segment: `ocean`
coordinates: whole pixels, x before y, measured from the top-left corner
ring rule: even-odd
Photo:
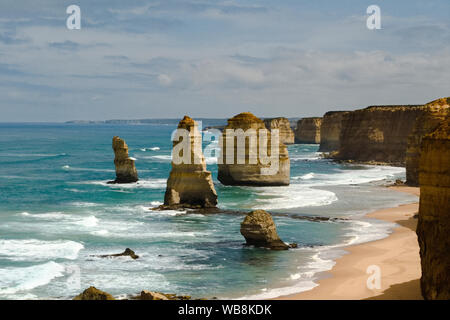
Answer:
[[[291,185],[286,187],[235,187],[221,185],[217,180],[217,165],[214,157],[207,157],[208,170],[212,171],[220,208],[247,212],[253,209],[264,209],[272,213],[280,236],[284,241],[298,243],[299,247],[288,251],[274,251],[243,246],[244,240],[239,231],[244,214],[193,214],[177,211],[151,211],[152,207],[162,204],[166,183],[171,167],[171,134],[178,122],[174,120],[163,120],[143,125],[115,124],[0,124],[0,299],[70,299],[91,285],[112,294],[123,297],[147,290],[190,295],[197,298],[214,298],[252,299],[269,298],[313,288],[323,272],[331,269],[336,258],[345,254],[345,246],[383,238],[391,232],[394,224],[363,217],[366,212],[416,201],[418,197],[393,191],[384,187],[387,182],[405,178],[405,169],[396,167],[341,164],[320,158],[317,145],[288,145],[291,162]],[[111,140],[115,134],[126,140],[140,176],[138,184],[112,185],[106,182],[115,178]],[[141,257],[135,261],[127,257],[101,258],[97,256],[122,252],[130,247]],[[323,222],[304,220],[301,216],[345,218]],[[224,124],[226,120],[204,120],[203,126]]]

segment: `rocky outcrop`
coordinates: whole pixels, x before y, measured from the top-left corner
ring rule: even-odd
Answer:
[[[383,163],[404,166],[405,162],[407,145],[407,140],[413,129],[417,118],[423,114],[426,108],[422,105],[411,105],[407,106],[374,106],[350,112],[344,115],[342,122],[342,127],[340,137],[340,147],[338,151],[331,156],[335,159],[342,160],[351,160],[361,162]]]
[[[138,175],[137,171],[135,167],[135,160],[129,157],[128,152],[128,147],[124,140],[120,139],[119,137],[115,136],[112,141],[112,147],[115,153],[115,157],[114,161],[116,172],[116,180],[108,182],[111,183],[132,183],[138,181]]]
[[[284,143],[285,144],[293,144],[295,141],[295,136],[293,131],[290,126],[290,122],[287,118],[281,117],[276,118],[264,119],[264,121],[266,128],[270,130],[277,129],[279,130],[279,134],[280,142]]]
[[[417,118],[414,128],[408,138],[406,154],[406,172],[407,184],[413,186],[418,186],[419,182],[419,171],[420,147],[422,139],[425,135],[434,131],[444,119],[448,117],[450,108],[449,106],[450,102],[450,98],[443,98],[431,102],[425,105],[424,113]]]
[[[140,295],[140,300],[169,300],[165,295],[161,294],[161,293],[144,290],[143,290]]]
[[[275,186],[289,185],[290,179],[290,162],[286,145],[280,142],[272,144],[272,133],[267,130],[263,121],[250,113],[246,112],[237,115],[229,120],[220,140],[221,150],[221,155],[218,162],[218,180],[225,185]],[[265,133],[267,138],[267,145],[260,144],[260,140]],[[248,134],[247,138],[239,132]],[[261,154],[268,155],[262,157]],[[242,160],[239,163],[238,158]]]
[[[321,128],[322,118],[318,117],[312,117],[308,118],[303,118],[297,121],[297,127],[295,131],[295,142],[303,144],[319,144],[321,140]]]
[[[113,257],[128,256],[133,259],[135,260],[139,258],[139,256],[135,254],[135,252],[129,248],[126,248],[124,252],[117,254],[100,255],[100,257],[104,258]]]
[[[115,300],[113,296],[92,286],[91,286],[73,299],[74,300]]]
[[[272,249],[277,250],[286,250],[290,247],[280,239],[277,233],[275,224],[272,218],[271,214],[263,210],[256,210],[249,213],[245,218],[241,225],[240,231],[246,240],[246,245],[252,245],[258,247],[263,247]]]
[[[340,135],[342,126],[342,122],[344,117],[349,111],[331,111],[324,114],[322,121],[320,131],[320,145],[319,152],[331,152],[339,150],[340,144]]]
[[[168,178],[164,202],[164,206],[169,208],[180,207],[193,207],[209,208],[217,206],[217,194],[215,190],[210,172],[206,170],[206,166],[205,159],[202,152],[201,133],[199,132],[197,123],[186,115],[179,123],[177,132],[179,139],[175,140],[173,144],[173,150],[172,169]],[[187,134],[183,137],[183,133]]]
[[[434,132],[424,137],[422,143],[419,169],[420,201],[417,232],[420,249],[422,271],[421,284],[422,294],[425,299],[439,299],[450,300],[450,294],[450,181],[450,119],[447,117],[443,124]]]

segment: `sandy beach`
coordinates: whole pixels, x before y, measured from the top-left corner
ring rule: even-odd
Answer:
[[[278,299],[291,300],[329,299],[338,300],[383,299],[406,300],[422,299],[419,280],[421,276],[421,270],[419,252],[419,248],[415,231],[418,219],[414,218],[418,211],[418,202],[368,213],[368,217],[397,223],[398,225],[387,238],[345,248],[349,253],[338,259],[332,270],[326,273],[328,277],[318,281],[319,286],[309,291],[291,295],[279,297]],[[381,273],[381,289],[368,289],[367,281],[371,274],[366,273],[367,268],[372,265],[379,266]],[[419,195],[419,188],[407,187],[389,187],[393,190]]]

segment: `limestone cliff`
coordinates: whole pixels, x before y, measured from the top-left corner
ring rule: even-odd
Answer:
[[[290,126],[290,121],[286,118],[282,117],[277,118],[265,119],[264,120],[264,121],[266,128],[270,130],[277,129],[279,130],[280,143],[281,142],[285,144],[293,144],[295,141],[295,136],[293,131]]]
[[[277,233],[275,224],[272,218],[271,214],[263,210],[256,210],[249,213],[241,224],[241,228],[240,231],[246,240],[246,245],[253,245],[259,247],[263,247],[272,249],[277,250],[286,250],[290,247],[280,239]]]
[[[422,271],[421,284],[422,293],[425,299],[450,299],[450,175],[450,119],[447,117],[443,124],[434,132],[424,137],[422,143],[419,170],[420,196],[419,216],[417,230],[420,251]]]
[[[316,144],[320,143],[321,137],[321,128],[322,118],[318,117],[312,117],[308,118],[303,118],[297,121],[297,127],[295,131],[295,143],[312,144]]]
[[[179,139],[174,141],[173,145],[174,149],[172,163],[172,169],[168,178],[164,202],[164,206],[175,207],[198,207],[209,208],[217,206],[217,194],[215,190],[210,172],[206,170],[206,165],[201,147],[201,133],[199,132],[197,123],[186,115],[179,123],[177,133],[187,132],[187,136],[180,135]],[[184,141],[184,145],[189,149],[178,148],[184,139],[188,139],[190,141]],[[179,159],[183,161],[175,160]]]
[[[280,142],[277,146],[272,144],[272,134],[266,128],[263,121],[250,113],[246,112],[237,115],[227,121],[228,123],[220,140],[221,154],[218,165],[218,179],[222,184],[229,185],[277,186],[282,185],[289,185],[290,179],[290,162],[286,145]],[[267,132],[267,149],[260,145],[260,140],[262,132]],[[240,135],[240,140],[236,135],[240,129],[247,134],[253,131],[255,133],[252,137]],[[242,158],[243,162],[238,163],[238,155],[245,155]],[[272,149],[278,150],[278,158],[274,152],[272,156]],[[262,151],[265,157],[261,157],[261,153],[258,151]]]
[[[119,137],[115,136],[112,141],[112,147],[114,151],[115,155],[114,161],[116,173],[116,179],[108,183],[132,183],[138,181],[138,175],[137,171],[135,167],[135,160],[129,157],[128,152],[128,147],[124,140],[120,139]]]
[[[320,130],[320,145],[319,152],[331,152],[339,150],[340,144],[340,135],[342,126],[342,122],[344,117],[349,111],[331,111],[324,114]]]
[[[445,118],[449,116],[450,105],[450,98],[443,98],[431,102],[425,105],[425,109],[423,114],[419,116],[411,133],[408,138],[406,154],[406,176],[408,185],[417,186],[419,183],[419,171],[420,147],[423,136],[434,131]]]
[[[423,114],[425,107],[422,105],[412,105],[408,106],[373,106],[347,113],[343,116],[341,133],[340,134],[340,147],[337,153],[333,154],[333,158],[340,160],[351,160],[363,162],[373,162],[386,163],[403,166],[405,162],[407,143],[408,137],[411,133],[418,117]]]

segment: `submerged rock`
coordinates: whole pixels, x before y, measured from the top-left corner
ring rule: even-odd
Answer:
[[[421,286],[422,294],[425,299],[439,299],[450,300],[450,190],[450,120],[448,116],[445,121],[436,131],[424,137],[422,142],[420,163],[419,168],[420,200],[417,232],[420,249],[421,265],[422,269]]]
[[[297,121],[297,127],[295,131],[295,142],[302,144],[319,144],[321,141],[321,131],[322,117],[310,117],[308,118],[303,118]]]
[[[290,126],[290,122],[287,118],[281,117],[277,117],[279,118],[274,118],[264,119],[264,121],[266,128],[270,130],[277,129],[279,130],[279,134],[280,142],[286,144],[293,144],[295,141],[295,136]]]
[[[269,248],[275,250],[286,250],[290,247],[280,239],[277,233],[275,224],[272,218],[271,214],[263,210],[256,210],[247,214],[247,215],[241,225],[240,231],[246,240],[246,245],[253,245],[257,247],[262,247]]]
[[[116,173],[116,179],[107,183],[133,183],[138,181],[138,175],[137,171],[135,167],[135,160],[129,157],[128,151],[128,147],[124,140],[119,138],[118,136],[113,137],[112,145],[115,155],[114,161]]]
[[[290,179],[290,162],[286,144],[279,142],[275,145],[275,139],[272,139],[273,134],[267,129],[263,121],[247,111],[230,118],[226,127],[220,140],[221,150],[221,155],[218,161],[218,180],[225,185],[273,186],[289,185]],[[267,148],[264,148],[259,142],[264,136],[262,135],[267,133]],[[268,158],[268,160],[261,156],[261,152]],[[278,154],[272,153],[272,149],[279,153]],[[274,141],[274,145],[272,146],[272,140]],[[242,162],[237,161],[240,158]]]
[[[111,295],[92,286],[91,286],[73,299],[74,300],[115,300],[115,298]]]
[[[139,258],[139,256],[135,254],[135,252],[129,248],[126,248],[126,250],[124,252],[117,254],[101,255],[100,257],[104,258],[111,257],[128,256],[129,256],[134,260]]]
[[[217,204],[217,194],[211,176],[211,172],[206,170],[206,164],[201,147],[201,135],[198,129],[197,123],[186,115],[180,122],[178,126],[179,131],[177,131],[180,135],[184,132],[188,135],[173,143],[174,152],[172,156],[178,158],[172,161],[172,169],[168,178],[164,201],[162,209],[169,208],[187,207],[198,208],[214,208]],[[180,143],[184,143],[185,148],[180,148]],[[177,159],[184,160],[180,163]],[[190,141],[182,141],[187,138]]]

